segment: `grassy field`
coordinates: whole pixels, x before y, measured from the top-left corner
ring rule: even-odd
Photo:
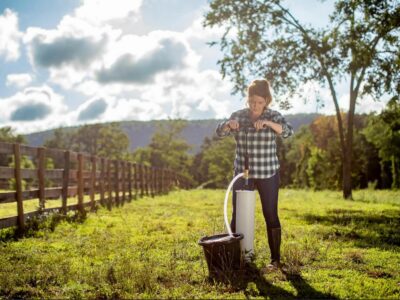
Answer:
[[[236,298],[337,298],[400,299],[400,193],[395,191],[354,191],[354,201],[343,201],[339,192],[324,191],[320,192],[300,190],[281,190],[279,208],[283,232],[282,255],[287,271],[261,275],[258,271],[268,262],[269,252],[259,203],[257,203],[255,248],[256,258],[252,274],[248,274],[239,281],[228,283],[217,283],[207,280],[208,272],[202,248],[196,243],[201,237],[225,232],[223,225],[223,190],[174,191],[168,195],[135,200],[111,211],[102,208],[84,218],[75,220],[71,217],[64,220],[54,217],[41,225],[42,229],[31,232],[26,236],[17,240],[7,239],[7,230],[3,230],[0,246],[0,298],[126,298]]]

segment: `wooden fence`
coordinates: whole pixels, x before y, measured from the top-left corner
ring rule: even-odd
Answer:
[[[25,145],[0,142],[0,181],[9,185],[11,179],[15,188],[10,191],[0,191],[0,205],[6,203],[16,202],[16,216],[0,218],[0,229],[8,227],[17,226],[20,231],[24,229],[26,221],[33,216],[43,213],[56,210],[64,214],[69,210],[76,210],[83,212],[87,206],[94,209],[98,203],[109,208],[115,205],[120,205],[127,201],[140,197],[168,193],[173,187],[188,188],[188,182],[181,176],[173,171],[120,160],[112,160],[87,154],[42,147],[38,148]],[[24,201],[38,198],[38,210],[24,214]],[[60,199],[60,205],[56,207],[46,208],[46,199]],[[35,168],[22,168],[21,165],[28,159],[33,162]],[[76,197],[75,204],[68,204],[69,197]],[[50,158],[54,165],[52,168],[45,168]],[[84,195],[89,195],[90,201],[84,201]],[[9,167],[10,161],[13,161],[13,167]]]

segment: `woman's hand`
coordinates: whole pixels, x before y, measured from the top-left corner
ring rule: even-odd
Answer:
[[[269,127],[273,130],[278,134],[281,134],[283,129],[282,130],[282,125],[268,120],[258,120],[253,124],[256,130],[259,130],[264,128]]]
[[[272,123],[271,121],[265,120],[257,120],[253,125],[256,130],[258,130],[268,127],[270,127],[270,123]]]
[[[231,129],[229,130],[235,130],[239,129],[239,122],[237,120],[231,119],[233,120],[229,120],[229,121],[225,126],[225,130]]]

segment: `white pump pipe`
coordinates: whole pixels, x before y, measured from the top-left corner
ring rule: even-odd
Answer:
[[[233,236],[232,230],[231,229],[230,224],[228,220],[228,202],[229,194],[233,186],[233,185],[236,181],[236,180],[244,175],[244,173],[240,173],[236,176],[235,176],[229,185],[227,189],[224,201],[224,215],[225,225],[227,229],[230,236]]]

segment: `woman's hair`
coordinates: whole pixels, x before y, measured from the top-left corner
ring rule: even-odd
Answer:
[[[272,98],[268,81],[264,79],[259,79],[251,82],[251,83],[248,87],[248,101],[254,95],[262,97],[266,100],[266,106],[268,107],[271,102],[272,102]]]

